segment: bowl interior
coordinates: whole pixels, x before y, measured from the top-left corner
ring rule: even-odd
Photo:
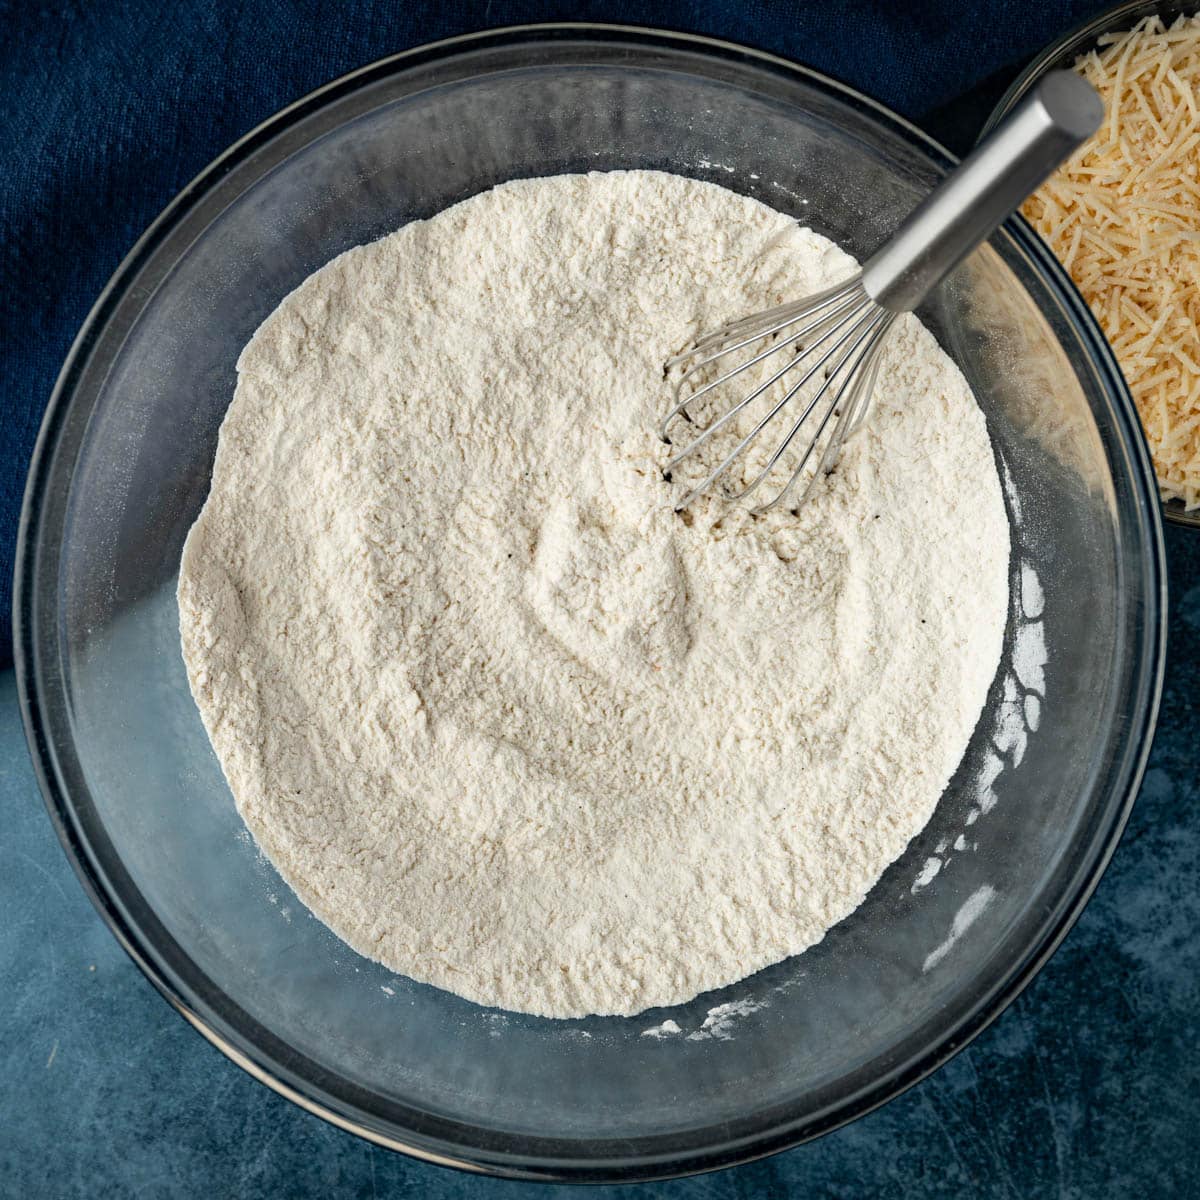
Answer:
[[[382,64],[325,90],[250,139],[197,185],[133,255],[68,365],[31,486],[22,572],[23,675],[34,739],[64,836],[108,917],[152,976],[195,1015],[207,1033],[271,1081],[360,1131],[419,1152],[501,1171],[564,1175],[658,1174],[732,1160],[822,1131],[919,1077],[997,1009],[1060,934],[1111,849],[1141,764],[1159,672],[1160,547],[1145,459],[1096,334],[1034,240],[1010,230],[971,258],[922,314],[971,381],[990,422],[1013,523],[1012,604],[1003,662],[964,762],[932,821],[854,914],[811,951],[690,1004],[629,1019],[545,1020],[485,1010],[361,959],[305,911],[245,833],[191,700],[180,655],[174,591],[182,542],[202,503],[240,348],[285,294],[330,257],[508,178],[648,166],[714,180],[796,216],[861,255],[873,249],[938,176],[945,162],[899,122],[824,80],[751,55],[685,39],[575,30],[480,39]]]

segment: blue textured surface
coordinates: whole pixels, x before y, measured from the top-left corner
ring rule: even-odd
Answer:
[[[452,32],[524,19],[581,18],[651,22],[748,41],[829,70],[885,100],[962,150],[1013,68],[1094,3],[934,2],[914,8],[872,0],[814,4],[488,4],[397,5],[364,1],[319,7],[305,0],[177,7],[134,0],[100,6],[10,5],[0,2],[0,481],[0,580],[25,458],[55,371],[88,306],[128,246],[180,186],[230,141],[296,95],[378,55]],[[1200,797],[1200,535],[1168,529],[1172,598],[1168,675],[1160,728],[1142,794],[1114,863],[1076,929],[1038,979],[994,1027],[924,1084],[846,1130],[765,1162],[698,1179],[590,1194],[686,1199],[767,1196],[1185,1196],[1200,1191]],[[50,830],[22,743],[11,673],[0,674],[0,932],[0,1194],[25,1197],[374,1197],[552,1196],[569,1191],[487,1181],[415,1163],[326,1126],[258,1085],[195,1034],[140,976],[88,905]]]

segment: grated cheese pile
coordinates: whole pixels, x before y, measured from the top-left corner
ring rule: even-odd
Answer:
[[[1200,14],[1177,19],[1168,29],[1158,17],[1149,17],[1127,32],[1107,36],[1075,65],[1103,96],[1108,116],[1105,125],[1021,210],[1067,268],[1110,340],[1137,404],[1148,440],[1163,497],[1181,500],[1188,509],[1200,507]]]

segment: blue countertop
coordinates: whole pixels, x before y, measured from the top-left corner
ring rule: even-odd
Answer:
[[[228,142],[295,95],[383,52],[484,24],[571,17],[651,22],[745,40],[821,66],[891,103],[961,151],[1021,60],[1097,4],[1092,0],[1022,6],[1017,0],[984,0],[967,10],[946,0],[929,0],[898,20],[885,0],[847,0],[841,4],[615,4],[489,3],[486,12],[452,0],[435,5],[347,2],[317,19],[314,3],[196,3],[168,11],[145,0],[117,0],[104,7],[31,5],[7,28],[0,113],[20,118],[20,175],[6,169],[0,195],[0,323],[39,333],[7,361],[5,428],[0,447],[14,462],[0,477],[0,525],[8,526],[41,400],[72,333],[121,253],[174,191]],[[1079,923],[1043,972],[996,1024],[935,1075],[878,1112],[826,1138],[763,1162],[696,1179],[590,1192],[608,1196],[714,1198],[782,1195],[984,1197],[1196,1195],[1200,1184],[1200,698],[1200,534],[1167,528],[1171,600],[1168,672],[1159,729],[1140,797],[1116,857]],[[12,672],[0,672],[0,979],[0,1194],[17,1197],[323,1197],[560,1195],[575,1189],[497,1182],[420,1164],[339,1131],[261,1087],[195,1033],[138,973],[87,902],[50,829],[23,743]],[[87,247],[75,256],[38,252],[39,239]],[[270,32],[286,8],[287,39]],[[136,103],[126,82],[137,75]]]

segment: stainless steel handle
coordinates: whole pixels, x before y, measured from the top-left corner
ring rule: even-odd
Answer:
[[[1088,82],[1072,71],[1058,71],[1043,76],[1014,112],[961,163],[906,219],[889,242],[869,259],[862,271],[862,286],[879,305],[893,312],[911,311],[975,247],[983,242],[1056,168],[1066,157],[1097,130],[1104,116],[1103,102]]]

